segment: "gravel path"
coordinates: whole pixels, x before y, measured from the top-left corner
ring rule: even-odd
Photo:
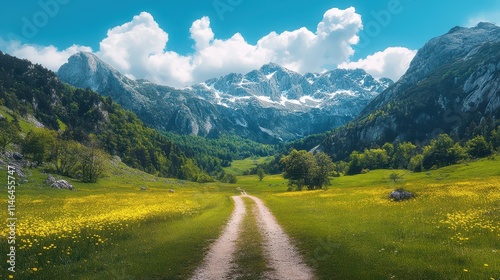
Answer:
[[[246,213],[246,209],[240,196],[232,197],[235,203],[235,208],[230,220],[223,231],[222,235],[214,242],[205,258],[204,263],[195,271],[194,276],[190,279],[195,280],[217,280],[228,279],[234,257],[234,253],[236,250],[236,242],[238,238],[241,224]]]
[[[306,265],[298,253],[296,248],[292,245],[288,236],[277,222],[275,218],[269,210],[259,198],[252,196],[248,196],[257,203],[258,211],[257,221],[263,236],[265,247],[264,249],[267,255],[269,265],[273,270],[266,277],[266,279],[301,280],[305,280],[314,279],[314,275],[312,269]]]
[[[255,213],[259,228],[262,234],[264,241],[264,249],[270,270],[265,276],[265,279],[280,280],[311,280],[315,278],[312,269],[305,264],[287,235],[279,225],[273,215],[260,199],[242,192],[242,195],[233,197],[235,204],[235,209],[230,220],[227,225],[222,234],[211,247],[201,267],[196,270],[192,280],[216,280],[229,279],[234,259],[234,254],[236,250],[236,244],[244,216],[247,212],[241,197],[248,197],[255,201],[258,211]]]

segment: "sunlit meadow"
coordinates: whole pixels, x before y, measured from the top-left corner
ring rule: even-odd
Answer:
[[[16,273],[10,273],[4,268],[2,278],[27,279],[51,279],[74,276],[87,279],[118,278],[129,276],[149,275],[149,271],[127,271],[119,262],[113,269],[114,258],[131,257],[127,255],[127,250],[141,252],[142,247],[157,246],[160,251],[150,255],[156,259],[176,257],[188,268],[185,272],[180,264],[172,263],[162,265],[167,268],[171,265],[180,267],[171,272],[172,278],[182,278],[200,261],[194,258],[191,264],[185,265],[186,261],[181,255],[186,252],[187,257],[193,254],[198,254],[200,259],[209,239],[216,237],[231,209],[227,194],[220,192],[219,187],[207,185],[198,187],[174,180],[158,179],[140,172],[129,170],[130,175],[117,178],[111,183],[111,177],[103,179],[101,183],[87,185],[74,182],[78,190],[72,191],[51,189],[40,185],[44,175],[33,169],[32,182],[18,187],[16,203],[17,214],[16,241]],[[168,252],[170,256],[163,256],[165,250],[158,243],[176,242],[195,249],[192,253],[187,249],[174,252]],[[201,237],[185,240],[169,240],[168,231],[179,231],[187,237],[191,234]],[[4,228],[0,245],[6,253],[7,245],[8,228]],[[201,234],[195,230],[189,233],[183,232],[196,225],[209,228]],[[156,236],[152,233],[160,228],[164,231],[164,235],[160,234]],[[198,218],[208,215],[204,221]],[[117,275],[116,268],[120,270]]]
[[[389,176],[395,170],[377,170],[361,175],[332,178],[332,184],[327,191],[286,192],[286,181],[277,176],[268,176],[260,183],[256,177],[242,177],[239,182],[246,184],[248,191],[260,195],[301,250],[307,262],[315,268],[320,279],[500,279],[500,160],[485,159],[475,162],[465,163],[428,172],[414,173],[402,170],[396,172],[403,174],[403,179],[393,183]],[[405,202],[394,202],[388,199],[389,192],[397,188],[403,188],[416,194],[416,198]]]

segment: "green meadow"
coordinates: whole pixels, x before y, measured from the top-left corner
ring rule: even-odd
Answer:
[[[257,167],[258,164],[263,164],[269,162],[274,158],[272,157],[251,157],[243,160],[236,160],[232,162],[230,167],[224,168],[225,172],[230,174],[237,175],[243,175],[244,172],[252,168]]]
[[[257,178],[240,179],[241,184],[247,185],[246,190],[262,198],[287,232],[297,244],[308,263],[315,268],[319,279],[500,279],[500,160],[484,160],[452,166],[425,173],[413,173],[406,171],[395,171],[404,175],[402,180],[395,182],[388,178],[395,170],[377,170],[361,175],[332,178],[332,186],[326,191],[285,192],[284,181],[278,176],[269,176],[259,183]],[[389,193],[398,187],[416,193],[417,198],[404,202],[393,202],[388,199]]]
[[[360,175],[331,178],[332,185],[325,191],[287,192],[287,181],[278,175],[268,175],[261,181],[255,176],[240,176],[237,185],[216,183],[200,184],[156,177],[129,168],[118,162],[113,162],[106,177],[93,184],[84,184],[68,179],[76,187],[76,191],[59,190],[46,187],[42,182],[48,175],[38,170],[28,170],[29,182],[18,186],[16,194],[17,223],[16,250],[16,273],[7,273],[8,264],[3,265],[0,279],[9,279],[10,274],[16,279],[63,279],[70,277],[77,279],[187,279],[202,261],[209,245],[221,232],[233,209],[231,195],[237,195],[236,187],[240,187],[249,193],[263,199],[299,249],[307,263],[314,268],[319,279],[500,279],[500,159],[485,159],[421,173],[412,173],[407,171],[379,170]],[[251,277],[253,270],[264,269],[262,252],[241,241],[238,246],[249,254],[237,256],[237,262],[246,263],[254,269],[236,272]],[[403,188],[416,194],[416,198],[405,202],[393,202],[388,199],[389,192],[397,188]],[[231,167],[236,174],[254,166],[253,158],[234,163]],[[7,215],[7,190],[4,186],[4,198],[0,203],[0,209]],[[0,242],[1,252],[7,252],[6,228]],[[258,240],[258,233],[249,231],[241,240]],[[5,168],[0,173],[0,184],[6,186],[7,172]],[[395,171],[404,176],[395,182],[388,177]],[[250,229],[256,221],[247,218],[245,225]]]

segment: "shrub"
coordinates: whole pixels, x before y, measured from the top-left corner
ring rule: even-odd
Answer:
[[[492,154],[493,152],[493,147],[490,143],[485,140],[484,136],[477,136],[467,142],[466,145],[467,153],[473,158],[480,158],[488,156]]]
[[[398,180],[402,179],[404,176],[403,174],[395,172],[392,172],[389,177],[389,178],[395,182]]]
[[[225,183],[236,184],[238,180],[236,176],[232,174],[226,174],[221,180],[221,182]]]

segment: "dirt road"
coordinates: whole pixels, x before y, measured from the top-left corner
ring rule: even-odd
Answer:
[[[270,271],[264,275],[264,279],[289,280],[305,280],[314,279],[314,274],[311,268],[305,264],[288,237],[269,210],[259,198],[242,193],[244,195],[232,197],[235,203],[235,208],[230,220],[226,226],[222,234],[212,245],[206,257],[204,262],[196,271],[192,279],[195,280],[212,280],[231,279],[230,275],[234,262],[234,258],[236,250],[236,245],[241,229],[241,224],[246,213],[252,214],[252,211],[247,211],[241,197],[247,197],[251,199],[256,203],[258,211],[254,211],[258,222],[258,226],[264,241],[264,251]]]

